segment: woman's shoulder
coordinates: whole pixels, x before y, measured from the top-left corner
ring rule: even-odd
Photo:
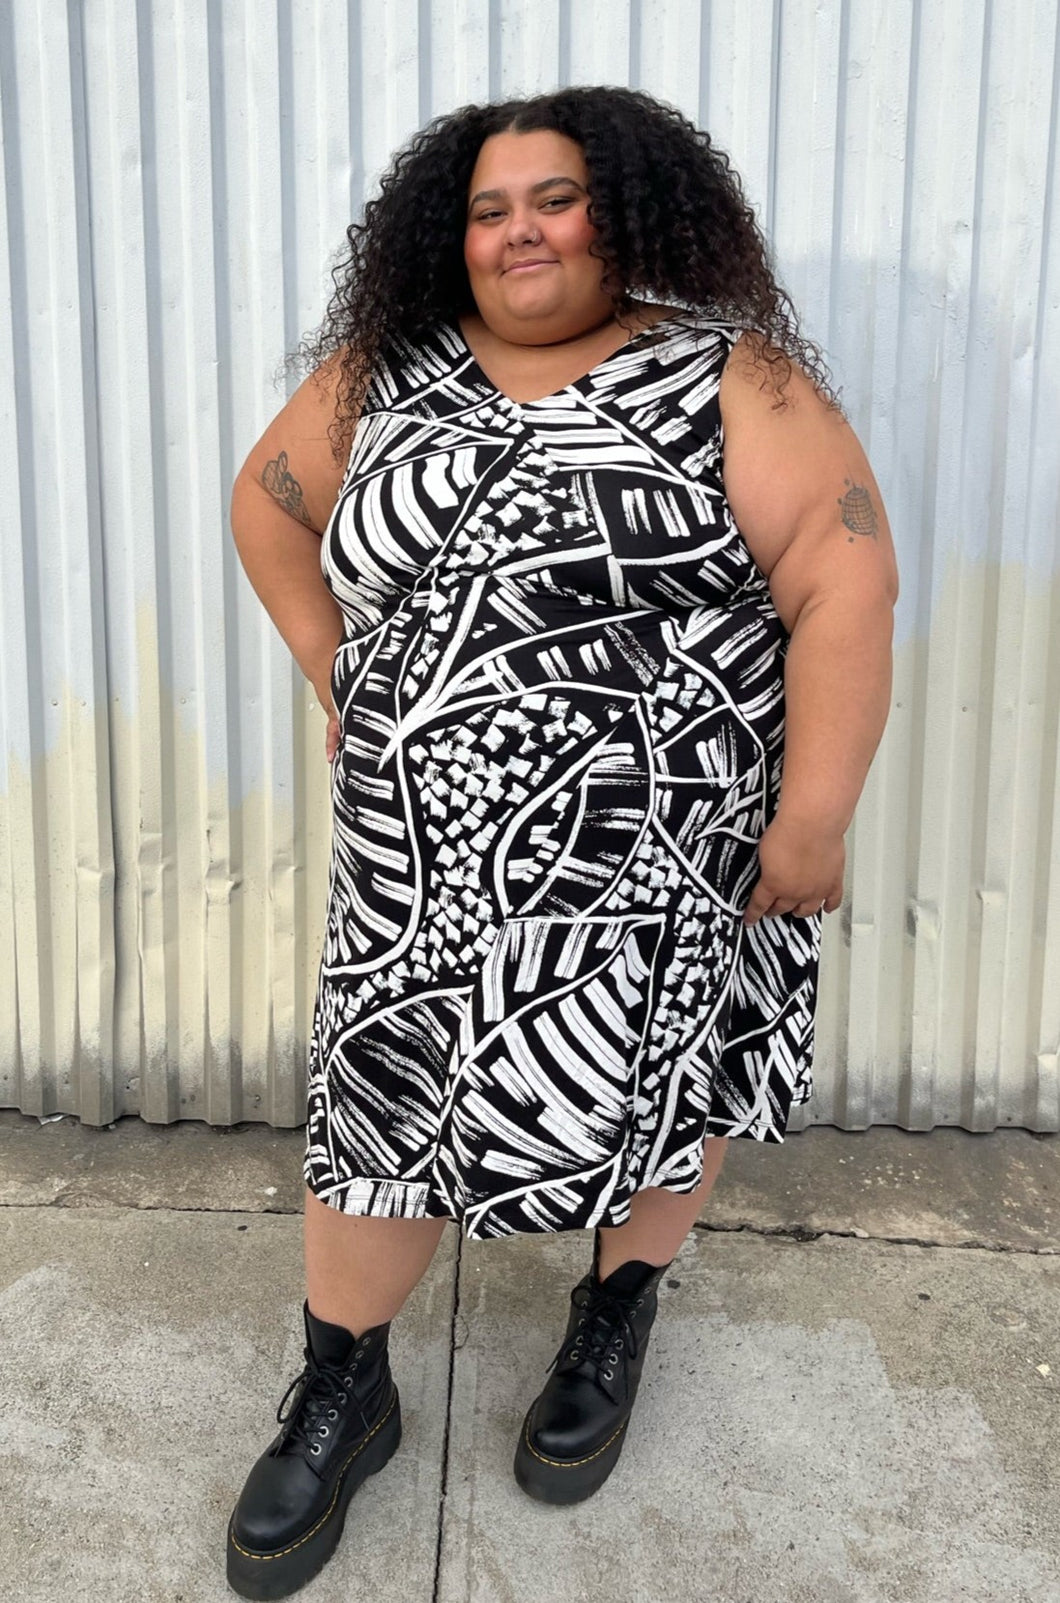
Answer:
[[[698,309],[679,306],[666,306],[645,326],[637,341],[642,347],[650,348],[667,369],[672,370],[674,381],[691,385],[693,393],[713,402],[719,385],[733,353],[738,347],[743,350],[748,329],[730,317]]]
[[[723,364],[736,346],[753,338],[753,331],[747,325],[721,313],[701,308],[668,304],[657,304],[640,309],[638,322],[641,334],[647,337],[650,329],[657,327],[659,340],[706,353],[715,352]]]
[[[722,342],[730,349],[746,336],[753,337],[753,329],[748,325],[722,313],[686,308],[675,308],[668,319],[677,327],[704,338]]]

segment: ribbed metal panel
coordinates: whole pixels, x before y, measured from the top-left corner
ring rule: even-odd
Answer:
[[[1058,0],[972,0],[434,0],[86,0],[66,6],[11,0],[0,9],[2,148],[0,295],[0,467],[3,474],[0,864],[0,1105],[111,1118],[300,1121],[305,1054],[325,909],[329,826],[322,718],[243,577],[227,528],[227,495],[239,462],[283,397],[280,360],[323,312],[330,259],[396,147],[429,118],[463,103],[575,82],[631,83],[678,105],[728,149],[773,240],[779,269],[812,334],[825,344],[888,501],[901,569],[892,717],[849,835],[845,906],[825,922],[815,1099],[805,1118],[856,1129],[873,1122],[1060,1129],[1060,811],[1056,807],[1060,710],[1060,205],[1057,200]]]

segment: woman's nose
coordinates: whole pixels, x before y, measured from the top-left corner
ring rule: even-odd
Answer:
[[[526,242],[535,242],[540,237],[536,222],[528,213],[513,212],[509,224],[508,236],[511,243],[520,244]]]

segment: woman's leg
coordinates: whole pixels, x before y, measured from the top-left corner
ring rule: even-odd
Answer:
[[[358,1336],[367,1329],[393,1320],[428,1267],[448,1220],[433,1218],[398,1219],[351,1216],[332,1209],[306,1190],[304,1228],[307,1298],[310,1312],[319,1320],[338,1325]]]
[[[674,1193],[661,1188],[647,1188],[635,1194],[631,1201],[631,1218],[620,1227],[601,1227],[599,1278],[604,1279],[622,1263],[637,1260],[656,1266],[662,1266],[672,1261],[711,1192],[723,1161],[729,1137],[709,1137],[705,1143],[702,1181],[693,1192],[685,1194]]]
[[[326,1206],[307,1189],[304,1222],[308,1315],[305,1321],[307,1363],[295,1395],[282,1419],[283,1430],[253,1465],[231,1516],[226,1562],[229,1585],[244,1598],[287,1597],[312,1578],[329,1559],[341,1536],[348,1502],[366,1477],[384,1468],[401,1440],[400,1400],[389,1365],[388,1331],[367,1335],[375,1327],[388,1325],[429,1265],[446,1221],[442,1219],[389,1219],[348,1216]]]
[[[567,1330],[545,1386],[528,1410],[516,1447],[514,1471],[518,1484],[533,1498],[548,1503],[569,1504],[590,1496],[606,1481],[622,1450],[656,1314],[659,1283],[709,1194],[721,1165],[728,1138],[711,1136],[705,1143],[702,1180],[691,1194],[681,1195],[657,1187],[639,1191],[631,1200],[631,1217],[622,1227],[600,1228],[595,1288],[591,1276],[574,1288]],[[615,1278],[601,1296],[598,1285],[626,1263],[632,1268]]]

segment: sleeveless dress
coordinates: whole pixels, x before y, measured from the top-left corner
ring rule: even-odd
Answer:
[[[324,1203],[354,1215],[454,1218],[469,1239],[623,1224],[633,1192],[652,1185],[686,1193],[699,1183],[707,1135],[782,1142],[791,1107],[810,1098],[821,915],[741,921],[758,873],[757,842],[777,807],[783,751],[785,628],[728,507],[721,478],[720,376],[740,328],[669,314],[560,391],[529,403],[510,400],[485,377],[455,323],[389,345],[372,378],[340,494],[322,542],[322,573],[346,620],[331,679],[343,736],[332,769],[333,838],[326,931],[310,1041],[305,1182]]]

